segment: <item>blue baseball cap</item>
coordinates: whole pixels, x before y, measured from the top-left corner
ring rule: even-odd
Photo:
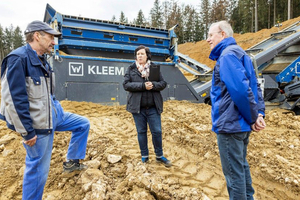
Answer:
[[[23,32],[26,34],[32,32],[39,31],[43,31],[55,36],[60,36],[61,34],[61,33],[56,31],[50,27],[47,23],[37,20],[34,21],[28,24],[26,30]]]

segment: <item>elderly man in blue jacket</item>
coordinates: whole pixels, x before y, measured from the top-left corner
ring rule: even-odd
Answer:
[[[264,115],[265,107],[261,92],[251,60],[242,48],[237,45],[233,35],[233,31],[229,23],[225,21],[219,21],[211,25],[209,31],[207,41],[210,45],[211,51],[209,58],[216,62],[213,72],[212,85],[210,94],[212,106],[211,114],[212,118],[212,129],[217,135],[217,139],[222,167],[223,172],[226,180],[230,200],[249,200],[253,199],[254,190],[252,186],[252,181],[248,162],[246,158],[247,152],[247,146],[249,142],[250,131],[259,131],[265,128]]]
[[[87,118],[72,113],[64,112],[59,102],[55,99],[54,92],[54,74],[52,69],[47,61],[46,53],[50,53],[55,45],[54,37],[62,35],[45,23],[40,21],[34,21],[29,23],[25,31],[25,35],[27,44],[13,51],[3,60],[1,68],[1,102],[0,119],[5,120],[9,128],[19,133],[24,138],[23,145],[26,150],[25,170],[23,180],[23,194],[22,196],[24,200],[41,200],[44,188],[48,175],[52,151],[54,131],[72,131],[72,134],[66,158],[68,161],[63,163],[63,168],[65,172],[81,171],[87,167],[79,162],[79,159],[84,159],[86,151],[90,123]]]

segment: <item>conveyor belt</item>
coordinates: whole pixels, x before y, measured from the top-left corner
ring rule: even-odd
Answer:
[[[271,34],[271,36],[267,39],[246,50],[247,53],[252,56],[253,59],[256,63],[258,67],[258,71],[260,71],[264,70],[267,65],[268,61],[269,62],[278,55],[278,54],[286,49],[291,46],[298,43],[300,40],[300,22],[298,21],[280,32]]]

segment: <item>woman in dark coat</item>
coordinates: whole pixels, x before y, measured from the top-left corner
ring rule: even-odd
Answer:
[[[148,81],[150,66],[155,64],[151,62],[151,54],[149,48],[144,46],[140,46],[136,48],[134,53],[136,61],[128,67],[124,77],[123,87],[128,93],[126,110],[132,113],[135,123],[138,135],[138,140],[142,158],[142,162],[146,163],[149,159],[149,155],[147,135],[147,125],[148,123],[152,136],[152,140],[156,156],[156,161],[162,163],[169,168],[172,165],[170,161],[163,156],[162,141],[161,114],[163,111],[163,100],[162,96],[160,92],[165,88],[167,84],[164,80],[161,73],[159,80],[155,81]]]

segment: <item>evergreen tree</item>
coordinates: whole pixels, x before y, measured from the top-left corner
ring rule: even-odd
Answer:
[[[300,1],[298,0],[293,0],[291,4],[292,4],[291,13],[291,18],[294,18],[300,16]]]
[[[268,12],[266,12],[268,9],[268,1],[262,0],[257,0],[258,8],[257,12],[258,18],[258,30],[265,28],[269,27],[268,26]]]
[[[192,41],[196,42],[204,39],[205,29],[205,28],[201,22],[200,18],[198,13],[196,13],[195,25],[194,40]]]
[[[11,26],[8,29],[6,26],[4,33],[4,56],[8,55],[10,51],[11,52],[14,48],[13,39],[13,32],[14,30],[13,25],[9,25]]]
[[[230,21],[234,10],[237,6],[238,0],[226,0],[226,6],[227,4],[226,12],[225,16],[226,14],[226,18],[229,22]],[[232,23],[231,25],[233,26]]]
[[[164,29],[165,29],[169,28],[167,26],[168,19],[171,12],[171,7],[172,9],[171,3],[169,1],[165,1],[163,2],[162,3],[162,17]]]
[[[205,36],[205,38],[207,38],[207,34],[209,27],[209,26],[211,23],[210,13],[211,11],[210,1],[208,0],[202,0],[201,3],[199,17],[200,15],[200,22],[202,25],[204,29],[203,31]]]
[[[257,0],[258,7],[257,11],[258,19],[258,30],[266,28],[270,28],[279,22],[282,22],[288,20],[288,7],[287,0]],[[254,32],[254,16],[255,12],[254,7],[254,0],[238,0],[234,7],[230,17],[230,22],[233,26],[235,32],[243,33],[250,32]],[[292,8],[291,7],[292,18],[295,17],[300,16],[300,0],[291,0]]]
[[[233,28],[234,32],[242,33],[251,32],[254,30],[254,25],[253,27],[254,21],[254,4],[253,0],[242,0],[244,1],[239,0],[237,7],[233,10],[233,13],[232,13],[230,22],[234,25]]]
[[[163,28],[163,15],[159,0],[155,0],[154,5],[154,6],[150,11],[150,23],[152,27]]]
[[[120,15],[119,22],[122,23],[128,23],[128,20],[125,16],[124,12],[122,10]]]
[[[184,31],[184,35],[183,42],[192,42],[196,40],[194,40],[195,32],[195,24],[196,12],[194,8],[189,5],[188,5],[184,7],[183,18]]]
[[[21,30],[17,25],[16,29],[14,29],[13,34],[13,44],[15,50],[17,48],[24,45],[24,41]]]
[[[227,15],[227,9],[229,6],[228,2],[225,0],[214,0],[212,5],[212,9],[211,16],[212,22],[214,22],[223,20],[227,20],[231,17]]]
[[[288,18],[288,5],[287,0],[283,1],[284,0],[277,0],[277,6],[276,4],[277,8],[276,7],[277,11],[277,20],[281,22],[287,20]]]
[[[175,31],[176,34],[178,38],[178,42],[179,44],[183,43],[183,40],[184,30],[181,10],[177,3],[173,0],[172,0],[171,5],[172,6],[170,14],[167,21],[166,26],[168,29],[174,27],[172,26],[178,25]]]
[[[19,47],[24,45],[25,42],[24,41],[22,34],[22,32],[18,26],[15,29],[12,24],[7,28],[3,29],[1,25],[0,26],[0,61],[2,61],[4,57],[8,55],[11,51]]]
[[[116,22],[116,18],[114,14],[111,20],[112,22]]]
[[[1,64],[4,57],[4,34],[3,29],[0,23],[0,60]]]
[[[134,24],[141,26],[145,26],[146,24],[146,20],[143,13],[141,9],[140,9],[138,13],[138,15],[136,19],[134,20]]]
[[[177,3],[172,0],[172,2],[169,2],[171,7],[170,8],[169,15],[166,17],[168,17],[166,23],[166,28],[168,29],[172,27],[177,24],[177,23],[175,19],[177,10]]]
[[[241,7],[239,6],[237,7],[233,10],[233,12],[231,16],[230,22],[232,25],[233,31],[237,33],[241,33],[241,32],[243,25],[241,10]]]

